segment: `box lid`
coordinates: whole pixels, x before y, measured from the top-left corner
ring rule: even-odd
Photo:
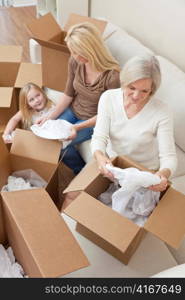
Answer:
[[[58,165],[58,160],[61,148],[61,144],[60,142],[55,140],[43,139],[34,135],[31,131],[20,129],[16,129],[14,138],[10,152],[15,155],[41,161],[50,163]]]
[[[136,236],[140,230],[138,226],[122,216],[99,201],[84,192],[82,192],[63,212],[68,215],[84,226],[88,229],[95,233],[100,237],[110,243],[122,252],[126,251],[126,250],[132,241]]]
[[[60,51],[69,55],[70,53],[69,49],[68,48],[65,44],[54,42],[56,41],[47,41],[36,38],[35,39],[41,46],[49,48]]]
[[[64,190],[64,194],[65,193],[73,191],[78,191],[85,190],[88,186],[88,185],[92,183],[94,179],[98,178],[97,177],[100,173],[97,167],[96,161],[94,160],[93,160],[89,162],[82,170],[71,182],[68,187]]]
[[[50,197],[44,189],[33,189],[33,190],[10,192],[2,192],[3,203],[5,210],[5,221],[7,225],[7,229],[10,242],[14,249],[16,258],[20,261],[28,275],[32,277],[57,277],[74,271],[89,265],[88,261],[81,249]]]
[[[171,187],[166,191],[166,192],[155,209],[152,214],[147,221],[144,226],[146,230],[154,234],[162,240],[166,242],[166,243],[174,248],[178,248],[185,234],[185,196]]]
[[[21,63],[20,66],[16,80],[15,85],[15,87],[22,88],[23,86],[29,82],[32,82],[36,84],[41,87],[42,87],[42,73],[41,64],[23,63]]]
[[[92,23],[98,28],[101,33],[103,33],[107,24],[107,22],[105,21],[93,18],[72,13],[73,14],[70,14],[68,19],[64,27],[64,30],[67,31],[68,31],[70,27],[76,24],[84,22],[88,22]]]
[[[8,175],[9,175],[11,169],[10,164],[9,153],[8,149],[3,140],[1,136],[0,137],[0,191],[4,184],[6,184]]]
[[[61,31],[61,29],[60,27],[51,13],[49,13],[35,20],[28,24],[27,23],[27,27],[31,33],[31,34],[34,39],[38,39],[42,40],[47,41],[51,40],[54,36],[58,35]]]
[[[0,48],[0,61],[3,62],[20,62],[21,60],[23,49],[21,46],[9,45],[1,45]]]
[[[0,87],[0,107],[3,108],[9,108],[11,105],[12,98],[13,92],[13,88],[9,87]]]

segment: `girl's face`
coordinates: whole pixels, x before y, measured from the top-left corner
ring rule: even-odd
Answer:
[[[124,95],[128,102],[138,105],[142,104],[146,104],[148,102],[152,89],[152,79],[148,78],[144,78],[146,79],[141,79],[129,84],[128,86],[124,87]]]
[[[42,111],[40,110],[44,109],[45,105],[46,105],[46,101],[47,101],[43,94],[38,90],[33,87],[32,87],[28,93],[27,96],[27,102],[30,108],[31,108],[36,111]]]

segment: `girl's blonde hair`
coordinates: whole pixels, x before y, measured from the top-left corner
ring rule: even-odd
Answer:
[[[22,114],[22,118],[23,128],[28,129],[32,124],[32,117],[35,112],[29,105],[28,102],[27,96],[30,90],[33,88],[39,91],[45,97],[46,101],[46,103],[45,108],[49,108],[48,109],[52,106],[52,102],[47,96],[43,90],[42,88],[41,88],[37,85],[31,82],[28,82],[21,90],[19,96],[19,107]]]
[[[124,65],[123,69],[120,74],[120,79],[121,85],[124,89],[124,86],[128,86],[129,84],[141,79],[150,78],[152,79],[152,90],[150,95],[153,95],[159,87],[161,82],[161,74],[160,67],[159,63],[157,59],[154,55],[150,55],[148,54],[144,56],[136,56],[128,60],[128,62]]]
[[[96,26],[88,22],[83,23],[77,24],[73,26],[69,29],[65,38],[65,41],[71,52],[81,56],[88,60],[94,70],[99,72],[103,72],[107,70],[114,70],[121,71],[118,63],[112,55],[106,46],[103,40],[99,31]]]

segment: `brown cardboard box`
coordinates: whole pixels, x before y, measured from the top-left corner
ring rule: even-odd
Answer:
[[[51,192],[51,186],[54,181],[52,176],[56,176],[59,152],[61,148],[61,144],[57,141],[53,141],[39,138],[31,132],[19,129],[17,129],[11,149],[9,154],[5,145],[1,139],[0,144],[1,153],[0,160],[0,166],[1,170],[0,177],[0,189],[7,181],[7,177],[14,171],[24,169],[32,169],[48,182],[48,186],[44,189],[25,190],[12,192],[1,192],[2,199],[1,204],[3,208],[0,212],[2,218],[0,219],[1,225],[5,225],[9,243],[12,247],[17,259],[29,277],[58,277],[78,269],[89,265],[88,261],[61,216],[49,195],[46,191],[48,187]],[[0,243],[5,242],[5,231],[0,231]],[[4,227],[0,226],[1,230]]]
[[[41,81],[41,65],[36,65],[29,63],[21,63],[22,47],[18,46],[2,46],[1,44],[0,49],[0,133],[2,133],[8,121],[19,109],[18,100],[19,91],[28,81],[32,81],[41,86],[42,79]]]
[[[103,177],[100,173],[98,169],[95,161],[91,161],[76,178],[75,177],[64,193],[72,191],[82,191],[81,194],[63,211],[68,215],[77,221],[77,231],[114,256],[125,264],[127,264],[129,260],[141,242],[143,235],[147,232],[151,232],[169,245],[175,248],[178,248],[185,234],[185,196],[171,187],[162,195],[159,203],[152,213],[143,227],[139,227],[130,220],[122,216],[96,199],[99,195],[107,189],[110,183],[108,179]],[[122,157],[116,157],[113,161],[114,165],[121,168],[135,167],[141,170],[148,170],[124,156]]]
[[[31,23],[27,25],[33,39],[35,39],[41,46],[42,64],[42,68],[43,86],[56,90],[60,91],[64,91],[65,86],[67,78],[68,67],[68,63],[70,52],[64,40],[66,33],[70,26],[79,23],[88,21],[94,24],[98,27],[101,32],[103,32],[107,22],[87,17],[74,14],[71,14],[68,20],[63,29],[58,25],[51,13],[49,13],[37,19],[36,19]]]

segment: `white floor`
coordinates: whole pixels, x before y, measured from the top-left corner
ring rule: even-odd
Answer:
[[[152,235],[148,233],[143,240],[128,264],[127,266],[123,264],[115,258],[110,255],[102,249],[97,246],[75,231],[75,226],[76,222],[69,217],[64,214],[61,214],[80,245],[90,262],[90,266],[86,268],[82,269],[66,275],[65,277],[106,277],[120,277],[122,278],[135,277],[139,278],[144,277],[150,277],[162,271],[177,265],[177,263],[164,243],[157,238]]]

